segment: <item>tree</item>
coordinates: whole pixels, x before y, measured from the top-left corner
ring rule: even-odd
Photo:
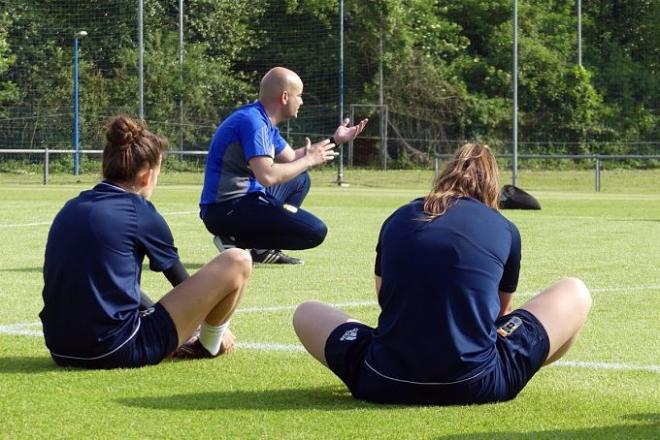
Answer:
[[[15,56],[10,53],[10,49],[7,40],[7,31],[10,21],[9,15],[7,11],[0,13],[0,105],[13,102],[17,96],[17,89],[15,84],[10,81],[2,80],[5,76],[10,67],[15,61]]]
[[[604,98],[604,102],[607,107],[604,124],[612,129],[601,140],[618,142],[613,145],[617,152],[631,151],[629,145],[641,141],[656,141],[660,136],[660,116],[657,105],[660,97],[660,9],[656,0],[613,0],[605,2],[586,3],[585,14],[590,17],[585,28],[585,61],[594,69],[594,85]],[[658,153],[654,150],[648,150],[639,146],[633,152],[642,153]]]

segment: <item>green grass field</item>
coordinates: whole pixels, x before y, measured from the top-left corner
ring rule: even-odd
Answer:
[[[314,186],[304,206],[324,219],[330,228],[326,242],[316,249],[291,254],[306,259],[303,267],[256,266],[246,296],[231,324],[240,344],[234,355],[210,360],[167,362],[139,370],[85,371],[60,369],[53,364],[43,344],[37,315],[41,307],[43,249],[50,221],[65,201],[93,184],[95,176],[84,176],[80,184],[68,176],[52,176],[52,185],[42,186],[38,175],[0,175],[0,235],[0,439],[45,438],[444,438],[455,439],[660,438],[660,171],[606,171],[603,175],[603,193],[593,193],[593,173],[582,171],[552,172],[521,172],[519,184],[540,200],[543,211],[504,211],[505,215],[518,225],[523,239],[523,265],[516,305],[562,276],[580,276],[593,291],[594,307],[580,340],[559,364],[541,370],[515,401],[481,406],[427,407],[378,406],[353,400],[339,380],[300,350],[290,322],[295,304],[313,298],[337,304],[366,323],[375,324],[378,311],[373,290],[373,263],[375,243],[381,222],[398,206],[424,193],[430,184],[431,173],[415,171],[395,172],[347,171],[348,188],[332,186],[332,169],[313,173]],[[183,262],[193,273],[217,253],[196,212],[202,175],[176,175],[165,172],[152,200],[171,225]],[[169,289],[163,276],[145,271],[142,286],[156,298]]]

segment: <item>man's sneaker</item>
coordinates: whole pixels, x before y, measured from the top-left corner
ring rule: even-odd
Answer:
[[[175,350],[175,351],[172,355],[173,358],[184,359],[214,358],[224,353],[222,346],[217,354],[213,355],[202,345],[197,336],[193,336],[187,341]]]
[[[288,256],[280,250],[270,250],[258,251],[253,248],[250,252],[252,257],[253,263],[270,264],[289,264],[293,265],[298,264],[304,264],[304,261],[300,259]]]
[[[213,242],[219,252],[223,252],[228,249],[236,247],[236,243],[233,237],[229,236],[224,236],[214,235]]]

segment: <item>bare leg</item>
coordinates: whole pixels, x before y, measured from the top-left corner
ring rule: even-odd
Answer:
[[[582,281],[576,278],[565,278],[540,293],[524,304],[521,308],[530,312],[540,321],[548,334],[550,341],[550,349],[544,366],[555,361],[565,354],[577,338],[579,333],[585,322],[592,304],[592,299],[588,289]]]
[[[327,367],[328,366],[325,357],[325,345],[328,338],[332,331],[340,325],[347,322],[359,322],[343,312],[329,305],[316,301],[308,301],[299,305],[296,310],[293,317],[293,325],[296,333],[302,344],[313,357]]]
[[[188,279],[176,287],[163,297],[160,302],[169,313],[176,326],[180,345],[188,338],[203,320],[212,325],[218,325],[227,321],[234,311],[244,293],[252,268],[250,254],[244,250],[235,248],[227,250],[219,255]]]

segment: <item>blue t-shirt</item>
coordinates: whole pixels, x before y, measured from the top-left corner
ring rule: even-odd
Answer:
[[[279,129],[273,126],[263,106],[258,100],[238,109],[225,119],[215,132],[210,145],[206,163],[204,183],[200,204],[203,217],[204,207],[208,205],[233,199],[254,192],[260,192],[265,193],[265,189],[257,180],[248,165],[249,159],[259,156],[268,156],[274,159],[288,144],[279,133]]]
[[[496,330],[494,323],[500,310],[498,291],[513,293],[517,287],[520,265],[520,236],[516,226],[496,211],[472,198],[459,198],[443,215],[426,222],[423,210],[423,199],[418,199],[398,209],[383,225],[378,242],[375,273],[383,278],[378,300],[381,310],[373,342],[366,357],[367,363],[381,374],[401,380],[425,383],[447,383],[472,377],[490,366],[496,359]]]
[[[44,281],[43,295],[44,307],[40,313],[47,347],[55,355],[83,358],[93,358],[105,355],[117,349],[131,338],[139,328],[140,279],[144,257],[148,255],[151,271],[163,272],[180,260],[170,229],[163,218],[149,201],[138,195],[107,182],[103,182],[67,202],[55,218],[49,231],[43,271]]]

